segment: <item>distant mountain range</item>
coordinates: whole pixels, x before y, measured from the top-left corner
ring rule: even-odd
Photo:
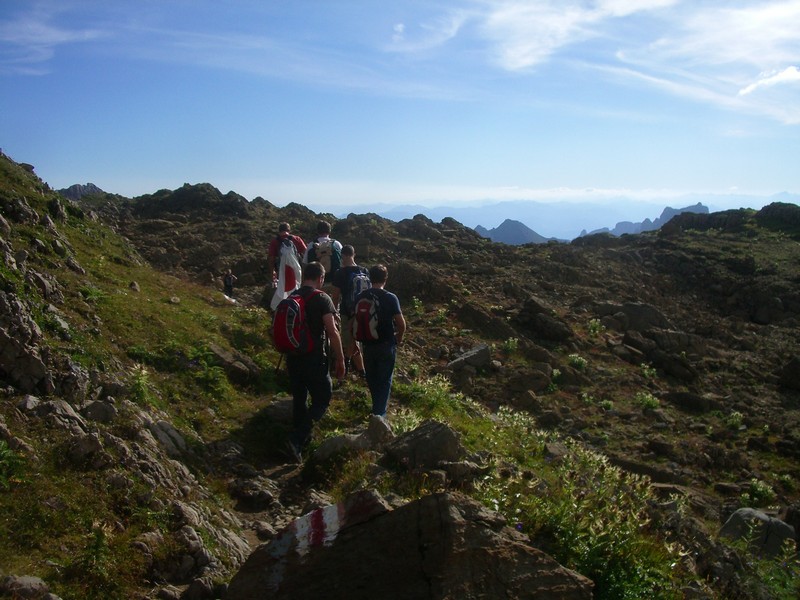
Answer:
[[[372,212],[397,222],[422,213],[437,223],[448,216],[471,228],[487,230],[498,229],[508,219],[521,223],[545,239],[571,240],[582,235],[607,230],[614,233],[617,228],[613,223],[620,224],[619,232],[626,233],[624,223],[655,223],[654,217],[664,210],[665,204],[658,205],[653,201],[634,200],[628,197],[617,197],[596,201],[567,200],[550,202],[529,200],[489,201],[468,205],[426,207],[422,205],[392,205],[386,204],[354,205],[336,212],[343,219],[350,211],[359,214]],[[737,195],[687,194],[673,199],[673,203],[689,207],[701,204],[709,213],[734,208],[749,208],[758,209],[773,202],[800,204],[800,195],[783,192],[769,196]]]
[[[676,215],[683,212],[708,213],[726,209],[718,205],[743,207],[756,209],[773,202],[800,204],[800,195],[783,192],[769,196],[735,195],[711,195],[689,194],[679,198],[693,203],[679,209],[664,207],[659,217],[650,219],[659,207],[652,202],[644,202],[625,197],[607,199],[602,202],[568,201],[549,202],[528,200],[513,200],[497,202],[487,201],[481,204],[429,207],[421,205],[394,205],[378,203],[367,205],[338,206],[336,216],[343,219],[350,213],[362,214],[373,213],[396,222],[422,214],[438,223],[449,217],[493,240],[513,245],[532,243],[545,243],[552,240],[565,241],[591,234],[606,232],[618,236],[623,234],[657,230]],[[74,185],[57,192],[74,201],[83,196],[104,192],[92,183]],[[325,212],[324,208],[308,206],[313,210]]]
[[[661,216],[652,221],[648,218],[641,222],[622,221],[617,223],[612,229],[606,228],[597,229],[590,232],[583,230],[579,237],[601,233],[610,233],[616,236],[640,233],[659,229],[676,215],[686,212],[709,214],[709,209],[700,202],[694,205],[679,209],[668,207],[662,211]],[[534,231],[521,222],[507,218],[499,227],[488,230],[480,225],[474,228],[480,235],[494,241],[514,245],[520,245],[530,243],[545,243],[549,241],[568,241],[555,238],[547,238]]]

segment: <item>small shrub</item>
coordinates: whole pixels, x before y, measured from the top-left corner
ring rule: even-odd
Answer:
[[[741,497],[741,501],[743,505],[756,508],[766,506],[775,500],[776,496],[774,489],[766,482],[753,477],[750,481],[748,490],[743,493]]]
[[[655,368],[651,364],[645,363],[641,363],[640,366],[641,372],[644,378],[649,379],[653,379],[657,377],[657,372]]]
[[[108,297],[105,292],[94,286],[90,285],[86,285],[79,288],[79,292],[86,302],[92,303],[96,303],[103,300]]]
[[[24,463],[22,458],[15,452],[8,445],[4,440],[0,440],[0,491],[8,490],[14,482],[18,482],[23,471]]]
[[[588,364],[588,361],[583,357],[577,354],[570,354],[568,357],[568,364],[574,368],[578,370],[584,370]]]
[[[149,374],[146,368],[141,365],[134,369],[131,375],[130,388],[130,394],[133,401],[140,405],[155,404],[155,397],[152,391]]]
[[[558,369],[553,369],[551,377],[551,383],[546,387],[546,392],[551,393],[555,393],[558,389],[558,382],[561,376],[561,371]]]
[[[73,562],[68,565],[65,570],[65,576],[68,581],[73,581],[85,587],[86,598],[120,598],[120,586],[115,580],[115,564],[109,542],[111,528],[106,526],[95,523],[90,534],[88,534],[86,546],[77,553]]]
[[[605,399],[600,401],[599,405],[601,409],[605,411],[609,411],[613,410],[613,403],[611,400]]]
[[[725,425],[730,429],[735,430],[739,430],[743,424],[744,417],[742,413],[738,411],[732,411],[725,419]]]
[[[595,337],[603,333],[606,329],[599,319],[595,318],[589,321],[587,328],[588,332],[591,337]]]
[[[519,343],[519,339],[515,337],[509,337],[503,342],[502,347],[503,352],[507,354],[511,354],[517,351]]]
[[[652,410],[657,409],[660,405],[659,399],[652,394],[648,392],[638,392],[635,397],[635,401],[642,409],[647,410]]]
[[[411,301],[412,306],[411,311],[412,314],[418,316],[422,315],[424,312],[424,307],[422,301],[418,297],[414,296]]]

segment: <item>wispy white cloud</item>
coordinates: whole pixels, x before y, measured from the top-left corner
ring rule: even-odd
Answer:
[[[657,10],[676,4],[679,0],[597,0],[593,2],[569,2],[550,0],[532,2],[521,0],[486,1],[486,12],[482,29],[487,39],[491,42],[495,59],[498,65],[509,71],[525,70],[548,60],[551,56],[567,47],[590,39],[607,35],[608,21],[626,17],[639,13]]]
[[[434,18],[428,18],[412,26],[405,22],[395,24],[393,28],[392,43],[386,50],[396,52],[415,53],[430,50],[441,46],[457,36],[462,27],[469,17],[466,11],[456,9],[445,13]]]
[[[800,0],[783,0],[775,2],[755,2],[737,7],[696,5],[687,3],[669,15],[668,32],[647,45],[627,47],[618,54],[622,62],[641,80],[649,79],[662,88],[678,96],[745,113],[765,116],[787,124],[800,124],[800,94],[795,90],[786,90],[782,95],[751,94],[757,89],[797,81],[797,65],[800,61]]]
[[[44,73],[57,50],[64,45],[115,37],[113,51],[129,57],[239,71],[373,93],[430,98],[474,98],[497,84],[496,72],[513,75],[513,81],[535,81],[550,66],[549,74],[591,76],[600,77],[593,83],[644,87],[689,100],[734,111],[767,116],[785,123],[800,123],[800,94],[795,84],[800,78],[800,0],[755,0],[742,2],[674,0],[456,0],[440,4],[399,3],[405,12],[386,24],[377,10],[350,28],[337,28],[337,36],[317,30],[311,35],[284,35],[279,31],[244,26],[226,30],[224,25],[212,31],[172,23],[178,13],[164,9],[155,17],[141,17],[158,26],[134,26],[132,4],[116,9],[119,20],[107,19],[107,25],[92,26],[72,3],[72,27],[67,25],[58,3],[36,3],[31,11],[19,10],[17,17],[0,18],[0,72]],[[525,85],[504,87],[496,94],[525,96],[531,87]],[[372,44],[374,52],[368,52],[376,23],[382,23],[381,40]],[[325,6],[333,17],[340,17],[334,4]]]
[[[748,95],[753,92],[758,88],[775,86],[779,84],[800,82],[800,70],[795,66],[791,66],[777,73],[766,74],[753,83],[744,88],[739,91],[740,96]]]
[[[20,15],[14,18],[0,19],[0,71],[20,74],[39,75],[48,71],[45,63],[53,58],[57,47],[68,44],[86,42],[105,37],[108,33],[99,29],[87,28],[70,29],[51,24],[55,13],[37,8],[32,12]]]

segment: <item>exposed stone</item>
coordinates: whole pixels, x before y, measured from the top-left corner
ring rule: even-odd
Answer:
[[[524,536],[505,526],[503,519],[472,500],[452,494],[434,494],[391,511],[375,494],[361,493],[350,497],[344,503],[319,509],[295,522],[270,543],[259,547],[230,581],[228,596],[243,600],[294,598],[300,589],[304,597],[391,598],[467,598],[476,597],[551,598],[555,600],[591,599],[593,586],[589,580],[560,566],[553,559],[530,545]],[[393,552],[386,552],[387,543],[391,544]]]
[[[416,429],[398,437],[386,447],[386,454],[389,459],[405,466],[410,469],[436,467],[442,462],[452,462],[459,461],[466,456],[466,451],[462,445],[455,431],[446,425],[436,421],[426,421]]]
[[[793,547],[796,541],[794,528],[781,520],[769,516],[762,512],[752,508],[742,508],[733,513],[720,530],[720,535],[736,540],[745,539],[749,544],[750,549],[756,554],[771,557],[779,556],[785,551],[784,543],[790,541]]]

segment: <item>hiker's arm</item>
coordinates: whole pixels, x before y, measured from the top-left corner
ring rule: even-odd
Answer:
[[[334,313],[328,313],[323,316],[323,324],[327,335],[334,353],[335,364],[334,368],[334,372],[337,378],[342,379],[345,375],[345,360],[341,342],[341,338],[334,319]]]
[[[401,344],[404,334],[406,330],[406,322],[402,313],[398,313],[393,316],[395,332],[395,336],[397,344]]]
[[[339,305],[341,298],[341,291],[339,287],[333,284],[330,294],[332,300],[335,307],[339,307]]]

